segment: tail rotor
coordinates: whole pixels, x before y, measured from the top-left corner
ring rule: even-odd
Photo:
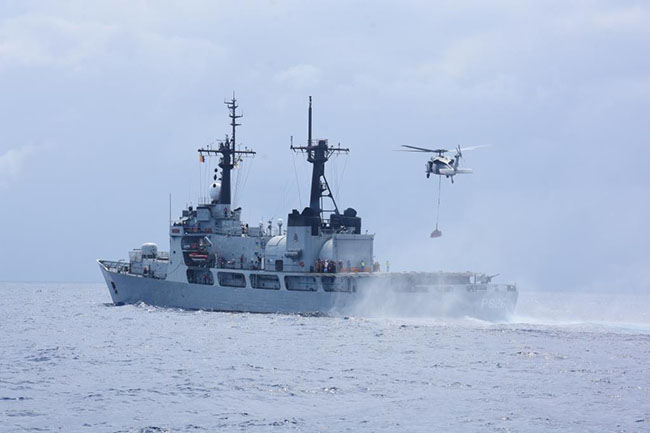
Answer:
[[[454,169],[456,169],[458,167],[460,159],[462,158],[462,150],[459,144],[456,149],[456,152],[454,164]]]

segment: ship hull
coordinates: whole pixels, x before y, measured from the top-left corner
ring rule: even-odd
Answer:
[[[472,317],[484,320],[497,321],[507,320],[514,312],[518,292],[514,286],[499,284],[456,284],[434,285],[421,284],[426,280],[427,273],[369,273],[347,274],[311,274],[319,284],[312,291],[288,290],[284,285],[275,291],[249,287],[228,287],[220,285],[218,281],[209,285],[170,281],[115,271],[104,265],[100,259],[99,264],[114,305],[143,303],[155,306],[187,309],[235,312],[316,314],[365,317],[380,316],[415,317]],[[318,278],[345,282],[348,289],[341,291],[326,291]],[[246,281],[250,281],[250,273],[246,273]]]

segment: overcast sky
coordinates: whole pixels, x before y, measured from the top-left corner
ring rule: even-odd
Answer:
[[[109,2],[3,1],[0,10],[0,280],[100,281],[96,258],[120,259],[143,242],[153,241],[168,249],[169,193],[175,217],[188,202],[197,203],[202,181],[196,150],[229,133],[224,100],[236,92],[244,117],[238,138],[259,153],[242,165],[236,197],[248,222],[285,216],[294,207],[306,206],[309,177],[309,164],[288,150],[291,135],[297,143],[305,142],[307,97],[314,97],[314,135],[351,148],[351,154],[333,159],[327,171],[341,208],[355,207],[363,219],[363,229],[376,234],[375,253],[382,263],[389,258],[395,270],[473,270],[502,274],[502,281],[517,281],[522,289],[650,290],[650,10],[648,2],[620,1],[469,1],[366,1],[155,2],[129,0]],[[491,145],[467,154],[463,164],[476,173],[442,183],[441,239],[428,238],[435,224],[436,179],[424,178],[425,155],[393,152],[402,144],[430,147]]]

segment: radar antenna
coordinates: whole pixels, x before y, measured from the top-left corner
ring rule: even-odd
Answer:
[[[219,149],[202,148],[198,149],[201,161],[204,161],[204,154],[220,154],[221,158],[218,165],[222,169],[221,178],[221,186],[218,200],[219,204],[231,204],[231,171],[242,155],[253,155],[257,152],[246,148],[242,149],[236,149],[236,128],[242,124],[236,121],[244,116],[236,113],[238,106],[234,93],[232,99],[224,102],[229,110],[230,124],[232,128],[232,134],[230,138],[227,134],[224,140],[219,142]]]
[[[307,154],[307,160],[313,165],[311,182],[310,207],[315,215],[320,215],[322,221],[324,212],[334,213],[338,215],[339,211],[330,187],[325,176],[325,164],[334,153],[349,152],[349,148],[342,148],[339,143],[337,147],[329,147],[327,139],[312,139],[312,98],[310,95],[309,99],[308,122],[308,138],[306,146],[296,146],[290,145],[290,149],[294,151],[299,151]],[[323,209],[322,202],[324,198],[329,198],[332,202],[334,209],[328,210]]]

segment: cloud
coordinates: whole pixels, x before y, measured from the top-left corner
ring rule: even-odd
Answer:
[[[41,66],[76,67],[85,60],[102,50],[115,32],[115,27],[102,24],[85,22],[75,23],[60,18],[37,16],[20,16],[5,20],[0,23],[0,64],[4,67],[17,65],[32,66]]]
[[[595,8],[591,7],[579,8],[558,18],[558,21],[565,30],[598,31],[610,31],[626,33],[648,34],[649,30],[647,23],[650,18],[650,11],[645,5],[638,4],[634,5],[613,8]]]
[[[17,179],[23,169],[25,161],[32,155],[45,148],[48,146],[42,145],[26,145],[21,147],[10,149],[0,156],[0,188],[7,188],[13,181]]]
[[[35,67],[52,67],[76,71],[94,67],[102,70],[108,64],[139,65],[148,64],[165,65],[159,69],[165,69],[171,66],[178,70],[205,66],[207,61],[224,55],[225,51],[222,47],[207,39],[198,37],[185,37],[174,34],[163,34],[153,30],[134,28],[121,24],[106,24],[95,21],[73,21],[59,17],[23,15],[0,21],[0,70],[16,66]]]
[[[320,83],[322,74],[320,69],[312,65],[305,64],[301,64],[286,69],[279,72],[275,75],[275,80],[280,83],[285,83],[297,88],[302,88],[315,86]]]

